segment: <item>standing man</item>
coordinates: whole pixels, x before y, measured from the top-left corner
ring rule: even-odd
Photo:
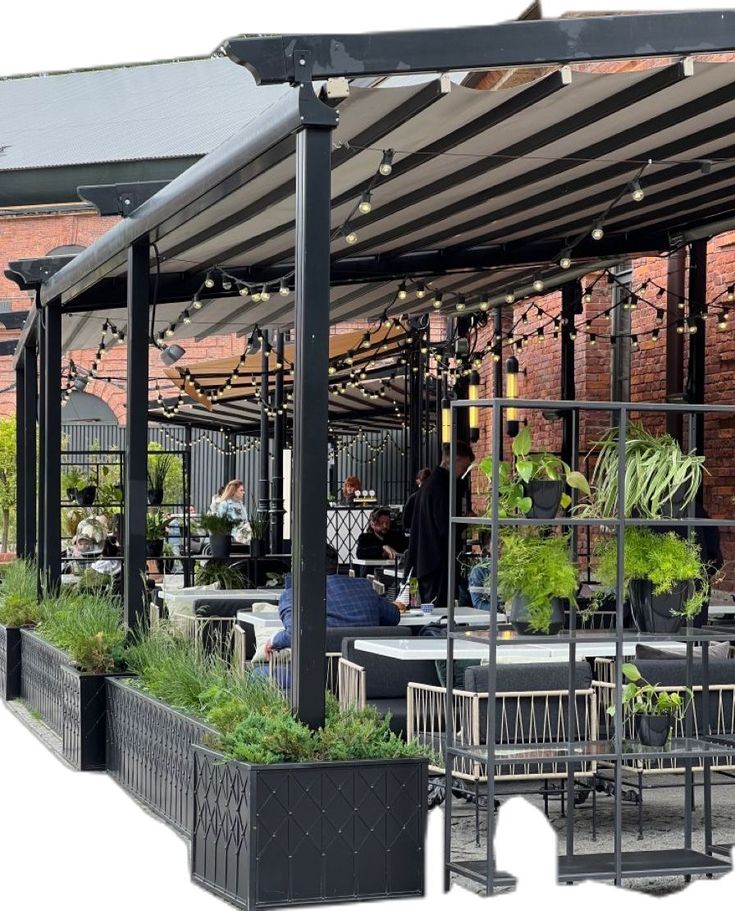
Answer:
[[[414,510],[409,543],[408,563],[419,583],[419,591],[422,603],[433,603],[440,607],[447,607],[450,595],[448,588],[449,552],[449,501],[450,483],[454,483],[465,474],[474,460],[474,454],[469,444],[459,441],[456,445],[456,455],[454,467],[450,465],[450,444],[444,444],[442,448],[442,461],[422,485]],[[454,552],[458,553],[461,537],[456,534]]]

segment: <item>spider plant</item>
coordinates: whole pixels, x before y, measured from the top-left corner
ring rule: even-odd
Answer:
[[[148,456],[148,466],[147,470],[148,484],[148,489],[152,491],[163,491],[165,487],[165,482],[174,464],[175,456],[169,453],[156,454],[150,453]]]
[[[644,518],[659,518],[678,498],[680,508],[685,509],[694,498],[702,482],[704,457],[683,452],[676,440],[671,435],[653,436],[640,425],[632,424],[627,429],[625,443],[625,490],[624,513],[626,517],[638,515]],[[592,476],[593,495],[590,504],[582,508],[581,514],[604,518],[617,516],[618,504],[618,428],[611,428],[592,449],[600,452]]]

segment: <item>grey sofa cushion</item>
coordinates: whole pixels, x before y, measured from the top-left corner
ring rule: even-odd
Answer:
[[[568,697],[552,698],[547,705],[544,699],[523,698],[506,700],[506,715],[504,720],[500,714],[501,699],[496,700],[495,742],[525,742],[540,739],[542,732],[547,729],[546,742],[561,739],[555,735],[566,723]],[[568,690],[569,668],[566,662],[554,663],[498,664],[496,693]],[[465,689],[472,692],[488,693],[489,687],[489,668],[485,666],[467,668],[465,675]],[[584,661],[575,663],[575,690],[591,689],[592,672],[588,662]],[[580,740],[585,729],[587,716],[585,696],[577,698],[577,716],[579,720],[579,730],[572,731],[571,740]],[[481,743],[486,742],[487,723],[487,700],[482,700],[480,704],[480,721]],[[560,708],[565,718],[559,718]]]
[[[682,653],[659,648],[645,644],[636,644],[636,660],[682,660]],[[711,642],[709,645],[709,657],[710,661],[721,660],[729,659],[730,646],[730,642]],[[693,649],[693,656],[695,660],[701,660],[703,651],[701,646],[695,646]]]
[[[355,638],[346,638],[342,644],[342,656],[363,667],[366,672],[366,697],[368,702],[373,703],[375,699],[406,699],[406,693],[409,682],[438,685],[438,679],[434,661],[405,661],[356,650],[354,646]],[[366,638],[364,633],[356,638]]]
[[[252,610],[253,599],[244,598],[242,599],[218,599],[215,592],[210,596],[204,596],[193,601],[193,606],[194,614],[199,617],[236,617],[238,610]]]

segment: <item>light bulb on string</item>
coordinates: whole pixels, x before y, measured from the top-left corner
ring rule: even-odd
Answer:
[[[202,308],[203,304],[197,295],[195,295],[192,301],[192,309],[196,310],[200,310]]]
[[[285,279],[281,279],[279,289],[279,296],[286,297],[290,294],[288,285]]]
[[[345,242],[349,245],[353,245],[357,243],[358,239],[357,233],[353,229],[346,233],[346,228],[344,232],[343,230]]]
[[[604,236],[604,232],[602,220],[598,218],[595,222],[591,231],[591,235],[594,240],[597,241],[601,240]]]
[[[512,292],[507,292],[505,295],[504,299],[507,304],[511,304],[515,302],[515,294]]]
[[[463,312],[466,308],[466,303],[464,295],[459,294],[457,300],[455,304],[455,310],[458,312]]]
[[[586,288],[582,298],[583,304],[592,304],[592,294],[590,288]]]
[[[721,331],[725,331],[728,327],[728,316],[726,311],[722,311],[719,316],[718,321],[718,329]]]
[[[727,302],[731,302],[735,301],[735,285],[729,285],[727,291]]]
[[[424,282],[418,281],[416,287],[416,297],[419,299],[423,299],[426,294],[426,290]]]
[[[564,254],[560,257],[559,264],[560,268],[564,270],[570,269],[572,264],[572,260],[568,254]]]
[[[239,295],[244,297],[249,295],[249,289],[247,285],[243,284],[241,286],[240,284],[238,291],[239,291]]]
[[[184,310],[182,314],[182,320],[183,324],[187,325],[191,324],[192,321],[191,316],[188,310]]]
[[[231,290],[232,286],[232,282],[226,275],[222,280],[222,289],[226,291]]]
[[[366,215],[372,211],[372,195],[370,191],[366,190],[362,194],[358,209],[361,214]]]
[[[443,294],[440,292],[436,292],[434,296],[433,304],[433,308],[437,310],[442,307],[443,299]]]
[[[213,278],[209,273],[205,279],[204,284],[206,288],[211,289],[213,288],[215,283]]]
[[[544,283],[543,279],[538,275],[533,281],[532,287],[535,292],[541,292],[544,288]]]
[[[398,289],[397,296],[399,300],[405,300],[407,297],[407,292],[406,283],[404,279],[399,285]]]
[[[392,173],[393,159],[394,154],[392,150],[389,149],[384,152],[379,167],[379,172],[382,176],[387,177]]]
[[[637,178],[629,183],[629,191],[634,202],[640,202],[644,199],[645,193],[638,178]]]
[[[489,299],[486,294],[480,301],[479,307],[481,311],[485,312],[489,309],[490,303]]]
[[[268,301],[271,297],[270,293],[265,285],[263,285],[260,294],[262,301]]]

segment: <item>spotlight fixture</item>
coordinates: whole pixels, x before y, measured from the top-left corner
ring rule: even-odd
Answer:
[[[72,386],[75,391],[83,392],[88,382],[88,377],[77,377],[73,382]]]
[[[382,176],[387,177],[392,173],[393,159],[393,150],[388,150],[384,151],[379,168],[379,172]]]
[[[633,201],[637,202],[641,202],[644,198],[645,194],[643,189],[640,183],[639,179],[636,178],[629,184],[629,188]]]
[[[369,190],[365,190],[362,195],[361,200],[358,206],[358,209],[361,214],[365,215],[369,214],[372,210],[371,193]]]
[[[185,349],[177,344],[173,344],[169,345],[162,345],[160,352],[160,361],[166,366],[171,366],[183,357],[185,353]]]
[[[603,227],[602,220],[596,220],[591,231],[591,236],[596,242],[602,239],[604,235],[604,231]]]

